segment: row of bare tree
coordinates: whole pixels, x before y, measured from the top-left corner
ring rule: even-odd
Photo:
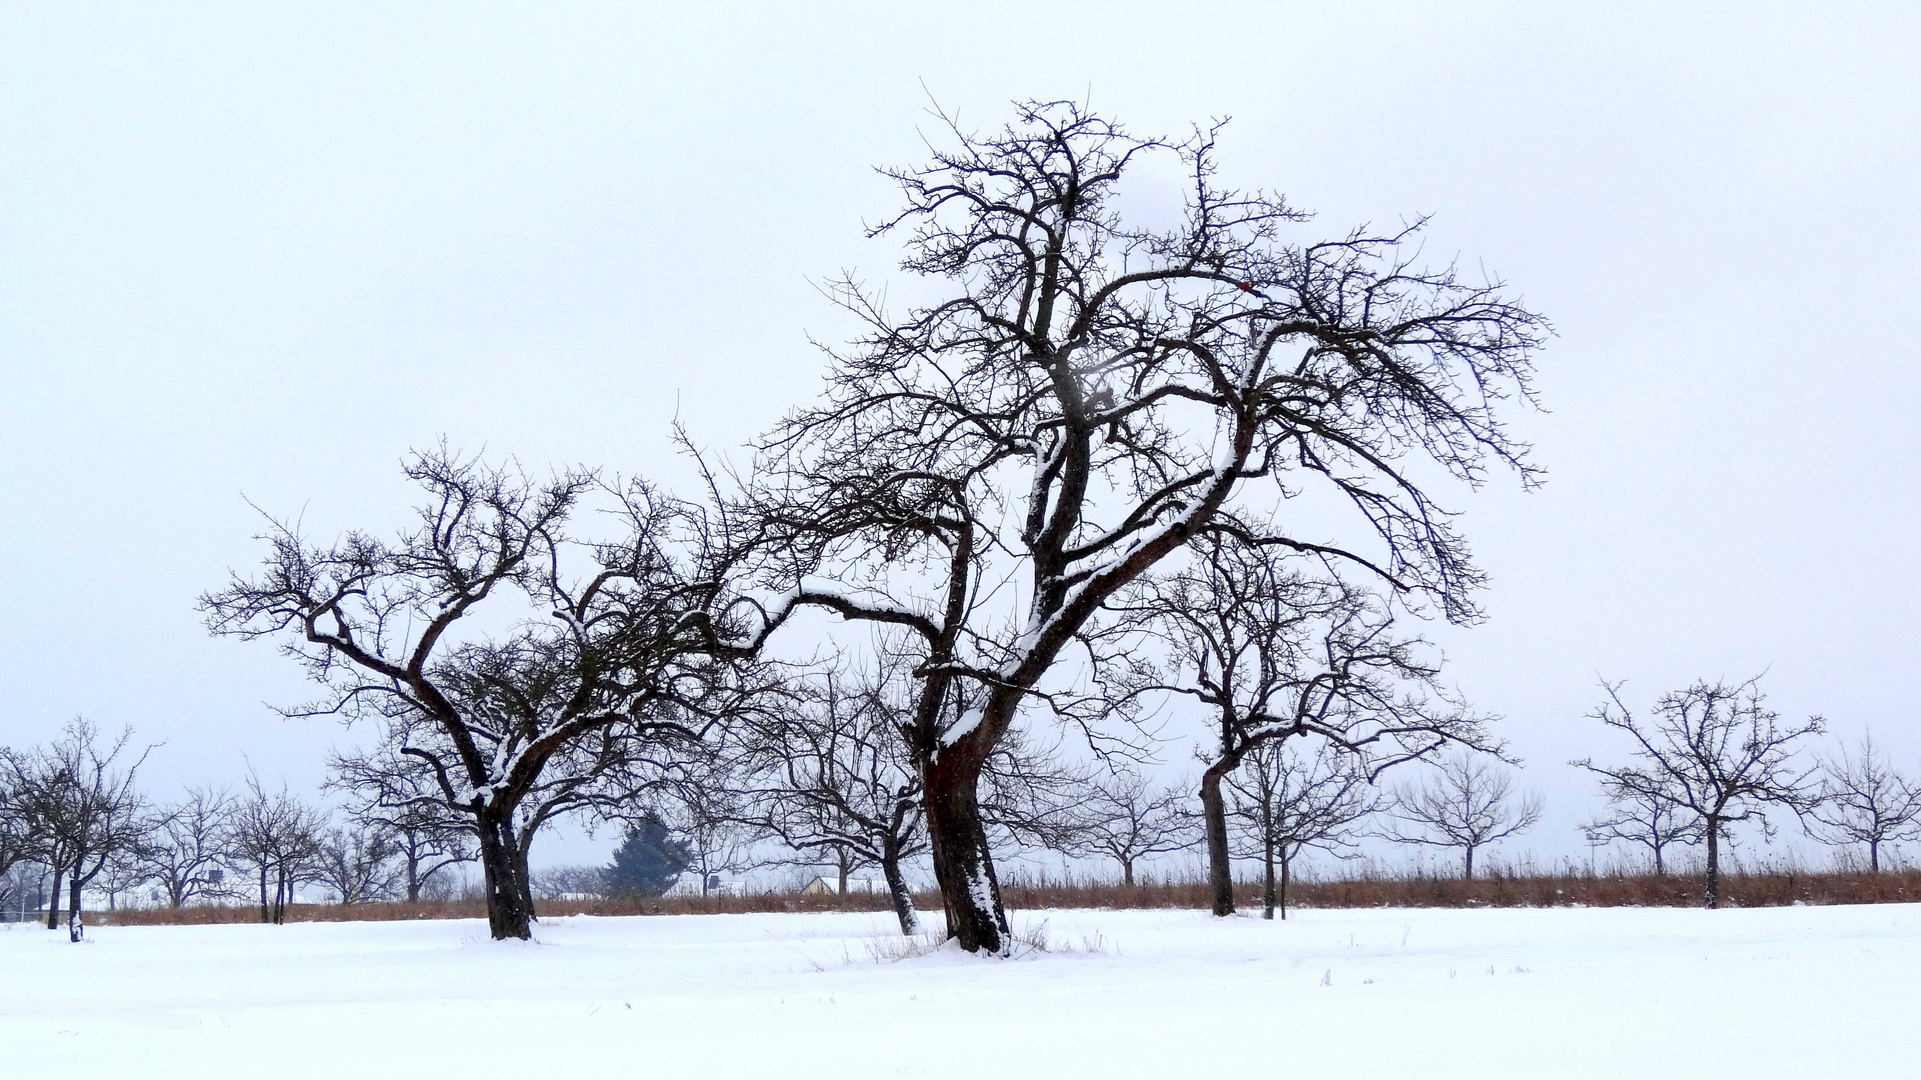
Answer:
[[[1227,837],[1227,857],[1207,864],[1231,881],[1232,859],[1256,859],[1263,870],[1266,917],[1285,907],[1288,877],[1295,858],[1312,849],[1352,857],[1365,837],[1457,851],[1464,877],[1474,877],[1476,853],[1537,825],[1544,807],[1539,794],[1517,791],[1514,774],[1494,755],[1457,750],[1437,758],[1418,780],[1386,789],[1372,782],[1366,759],[1333,740],[1304,741],[1305,750],[1282,738],[1255,742],[1215,784],[1203,776],[1198,807],[1187,784],[1155,785],[1129,769],[1065,768],[1051,758],[1015,753],[989,772],[984,815],[1007,836],[998,848],[1041,847],[1067,856],[1111,858],[1127,885],[1142,859],[1193,850],[1198,824],[1212,853],[1217,835]],[[1768,810],[1792,812],[1807,835],[1832,846],[1862,848],[1874,872],[1887,845],[1921,839],[1921,787],[1897,771],[1869,737],[1834,753],[1803,756],[1797,743],[1823,731],[1819,718],[1788,726],[1766,704],[1756,678],[1737,683],[1701,681],[1661,697],[1645,721],[1628,710],[1615,683],[1592,717],[1631,736],[1630,764],[1611,767],[1576,761],[1600,778],[1608,809],[1581,826],[1591,844],[1623,842],[1646,851],[1656,874],[1665,874],[1675,848],[1705,847],[1704,905],[1718,906],[1721,847],[1736,824],[1752,823],[1771,839],[1778,829]],[[876,686],[861,685],[853,710],[836,709],[843,693],[832,689],[822,711],[790,730],[763,772],[732,794],[768,816],[734,819],[784,840],[808,862],[829,853],[844,885],[852,869],[880,866],[895,894],[904,929],[914,924],[899,874],[899,854],[923,851],[912,770],[885,755],[888,707]],[[1008,792],[1020,792],[1026,803],[1010,807]],[[1224,809],[1219,832],[1209,802]]]
[[[1663,872],[1669,848],[1701,844],[1705,849],[1704,904],[1716,908],[1720,898],[1720,851],[1734,824],[1753,822],[1770,838],[1777,828],[1766,812],[1771,808],[1792,812],[1812,837],[1829,845],[1865,847],[1870,870],[1879,871],[1884,848],[1893,843],[1921,839],[1921,786],[1899,773],[1867,735],[1854,747],[1808,759],[1801,754],[1804,740],[1825,731],[1820,716],[1789,724],[1767,705],[1757,676],[1740,682],[1702,680],[1663,695],[1640,717],[1622,701],[1619,683],[1604,684],[1607,700],[1590,715],[1630,739],[1630,762],[1609,766],[1585,757],[1572,763],[1597,775],[1610,810],[1582,827],[1592,842],[1626,841],[1646,849],[1657,872]]]
[[[45,749],[0,752],[0,908],[23,875],[8,868],[37,863],[53,929],[65,883],[71,937],[80,940],[82,891],[114,897],[144,888],[170,907],[257,893],[263,921],[280,922],[296,885],[317,885],[343,905],[401,896],[415,901],[443,871],[474,857],[469,829],[419,803],[363,799],[350,807],[348,828],[331,828],[326,814],[251,777],[241,795],[198,787],[170,806],[151,807],[133,783],[147,752],[129,753],[130,731],[108,742],[86,721],[75,721]],[[1110,858],[1130,885],[1139,861],[1195,849],[1197,825],[1213,850],[1207,799],[1222,798],[1231,859],[1256,859],[1263,870],[1264,916],[1285,915],[1290,870],[1309,849],[1351,857],[1364,836],[1455,849],[1471,879],[1477,851],[1534,826],[1541,814],[1539,796],[1517,794],[1511,772],[1489,755],[1449,753],[1418,782],[1386,791],[1369,780],[1363,759],[1324,739],[1309,753],[1282,739],[1259,742],[1196,803],[1186,784],[1156,785],[1129,768],[1070,764],[1015,739],[990,768],[983,807],[1002,851],[1039,848],[1069,856]],[[842,895],[856,871],[880,870],[905,933],[920,931],[903,868],[928,850],[915,772],[903,759],[897,734],[908,682],[898,666],[865,672],[820,668],[749,727],[729,728],[731,752],[709,754],[626,815],[631,828],[651,826],[679,853],[651,892],[691,869],[704,890],[713,876],[779,863],[835,869]],[[1635,763],[1611,768],[1576,762],[1600,775],[1610,810],[1582,826],[1591,843],[1623,841],[1646,850],[1658,875],[1679,846],[1706,846],[1705,902],[1719,902],[1719,847],[1733,825],[1753,820],[1770,837],[1769,807],[1793,810],[1810,834],[1829,844],[1864,846],[1871,871],[1889,844],[1921,838],[1921,788],[1900,775],[1871,741],[1797,764],[1792,743],[1821,731],[1818,719],[1784,729],[1752,679],[1739,684],[1698,684],[1662,697],[1645,723],[1628,711],[1615,684],[1595,717],[1633,737]],[[548,893],[634,891],[602,874],[550,874]]]
[[[197,901],[238,899],[257,892],[262,921],[281,922],[296,887],[307,883],[325,889],[340,903],[352,904],[399,895],[415,900],[439,872],[471,857],[471,843],[457,824],[364,804],[353,810],[345,827],[334,826],[330,814],[282,789],[271,792],[252,775],[241,793],[199,786],[174,803],[155,806],[139,789],[136,775],[153,747],[133,751],[131,728],[108,740],[91,722],[77,718],[48,746],[21,751],[0,748],[0,910],[19,900],[33,869],[32,891],[47,903],[47,926],[54,929],[64,909],[71,941],[83,939],[83,896],[89,890],[106,896],[111,907],[119,897],[145,890],[158,902],[177,908]]]

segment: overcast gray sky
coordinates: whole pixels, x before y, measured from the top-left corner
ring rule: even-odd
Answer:
[[[1284,191],[1330,232],[1432,212],[1429,251],[1487,265],[1557,324],[1540,363],[1545,413],[1520,420],[1551,476],[1544,491],[1450,492],[1493,583],[1485,626],[1444,636],[1455,682],[1504,724],[1551,813],[1526,846],[1548,857],[1581,850],[1572,822],[1593,807],[1590,786],[1561,763],[1625,750],[1585,719],[1605,674],[1641,703],[1694,677],[1769,673],[1765,685],[1784,714],[1824,713],[1848,737],[1869,725],[1909,772],[1921,771],[1916,691],[1921,347],[1900,329],[1915,310],[1921,193],[1921,9],[1912,4],[1258,4],[960,5],[338,6],[299,15],[252,5],[127,9],[9,3],[0,15],[0,745],[39,743],[75,713],[166,743],[148,766],[153,792],[239,776],[244,753],[265,775],[311,789],[337,727],[276,719],[262,704],[306,697],[298,672],[268,646],[207,639],[192,597],[260,557],[249,500],[331,530],[400,525],[408,500],[396,462],[438,436],[543,467],[576,461],[685,482],[666,430],[677,413],[705,447],[733,449],[816,390],[821,361],[805,340],[846,331],[811,283],[846,267],[885,282],[897,250],[860,233],[896,203],[870,166],[918,160],[929,92],[975,126],[999,126],[1013,97],[1078,97],[1146,134],[1227,115],[1222,180]],[[596,849],[568,840],[543,855],[589,857]]]

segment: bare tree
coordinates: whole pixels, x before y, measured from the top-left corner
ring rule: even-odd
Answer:
[[[321,814],[292,795],[284,784],[277,793],[269,794],[257,775],[249,772],[246,792],[232,803],[224,847],[227,858],[251,868],[257,882],[260,916],[262,923],[283,924],[287,905],[292,902],[296,886],[309,879],[320,846]]]
[[[442,812],[441,808],[425,801],[385,809],[380,813],[365,811],[354,818],[363,826],[383,828],[392,841],[399,868],[399,883],[403,898],[410,903],[419,901],[424,891],[442,872],[476,858],[471,831],[465,825]]]
[[[769,711],[748,751],[750,801],[761,808],[757,823],[812,865],[833,865],[840,894],[846,896],[850,873],[867,865],[880,868],[904,934],[915,935],[922,930],[902,866],[927,851],[919,777],[901,729],[912,715],[914,685],[897,651],[884,645],[872,671],[846,672],[843,660],[817,673],[782,709]],[[982,772],[981,817],[998,838],[1065,851],[1079,843],[1079,804],[1089,790],[1089,770],[1064,764],[1053,751],[1037,747],[1016,729],[1005,737]]]
[[[1448,744],[1498,751],[1487,732],[1487,721],[1439,683],[1440,657],[1423,639],[1395,634],[1394,615],[1383,600],[1336,577],[1311,575],[1302,566],[1314,561],[1282,548],[1251,546],[1217,535],[1196,539],[1191,564],[1170,575],[1144,578],[1114,605],[1166,644],[1170,661],[1167,675],[1141,680],[1128,697],[1162,692],[1191,697],[1210,713],[1211,740],[1201,753],[1204,767],[1199,788],[1214,915],[1227,916],[1235,911],[1226,806],[1221,786],[1250,754],[1297,736],[1348,752],[1370,783],[1392,766],[1430,754]]]
[[[1836,756],[1819,759],[1822,776],[1818,800],[1807,808],[1806,817],[1815,823],[1810,830],[1819,841],[1834,846],[1867,845],[1870,871],[1880,871],[1880,851],[1885,844],[1921,838],[1921,788],[1899,775],[1874,744],[1870,734],[1864,734],[1854,752],[1843,746]]]
[[[1636,764],[1614,768],[1596,766],[1589,757],[1571,763],[1600,775],[1607,786],[1664,799],[1685,809],[1699,822],[1706,848],[1704,907],[1715,908],[1719,902],[1719,845],[1733,823],[1756,820],[1770,836],[1774,828],[1763,811],[1775,804],[1805,814],[1817,797],[1808,787],[1813,769],[1799,769],[1791,762],[1796,740],[1824,731],[1824,722],[1816,716],[1794,726],[1783,726],[1777,713],[1767,707],[1756,676],[1739,683],[1697,681],[1683,690],[1666,693],[1655,703],[1649,722],[1638,721],[1619,696],[1620,682],[1602,684],[1608,699],[1589,715],[1633,738]]]
[[[1390,811],[1409,829],[1391,828],[1386,835],[1397,842],[1463,850],[1464,879],[1473,879],[1475,851],[1532,828],[1539,820],[1544,806],[1537,792],[1516,796],[1512,774],[1496,760],[1460,751],[1441,760],[1419,786],[1405,786],[1395,791]]]
[[[68,928],[71,942],[83,941],[82,899],[84,891],[115,861],[137,852],[151,824],[146,815],[146,803],[136,787],[136,774],[152,747],[122,763],[132,737],[131,727],[103,746],[97,726],[81,717],[67,723],[62,736],[47,747],[6,758],[9,786],[27,824],[36,860],[47,864],[53,873],[47,927],[55,930],[62,876],[68,885]]]
[[[1132,771],[1120,771],[1095,779],[1078,809],[1079,852],[1095,853],[1114,859],[1121,868],[1123,885],[1133,886],[1136,863],[1142,859],[1187,849],[1193,844],[1191,821],[1182,811],[1182,794],[1178,788],[1156,786]]]
[[[604,869],[596,866],[575,865],[569,866],[548,867],[534,873],[532,877],[532,887],[536,896],[545,899],[575,899],[606,896],[613,892]]]
[[[406,902],[418,902],[427,886],[442,872],[476,857],[470,815],[454,813],[439,796],[437,780],[421,761],[400,753],[391,741],[377,751],[331,755],[326,789],[349,792],[348,820],[361,828],[379,831],[391,841],[398,870],[397,884]]]
[[[1609,804],[1607,812],[1580,827],[1589,844],[1598,846],[1613,841],[1623,841],[1646,848],[1650,853],[1656,875],[1666,874],[1665,852],[1672,846],[1691,846],[1702,841],[1702,819],[1677,803],[1667,789],[1623,782],[1604,776],[1601,786]]]
[[[1361,761],[1330,743],[1322,743],[1311,758],[1305,758],[1284,741],[1263,741],[1243,756],[1242,765],[1226,782],[1243,835],[1253,842],[1245,852],[1261,859],[1263,870],[1263,919],[1274,919],[1277,907],[1283,920],[1286,916],[1286,900],[1294,860],[1305,851],[1315,848],[1343,858],[1358,855],[1354,841],[1356,826],[1379,810],[1383,803]]]
[[[28,921],[30,914],[37,913],[47,902],[51,871],[45,864],[31,858],[26,858],[14,863],[9,871],[0,876],[0,896],[5,898],[6,909],[0,912],[0,918],[21,923]]]
[[[57,930],[59,894],[72,855],[52,825],[49,811],[58,812],[52,804],[38,753],[0,749],[0,768],[8,799],[10,823],[8,833],[12,842],[19,845],[19,852],[12,856],[14,864],[37,864],[44,868],[43,875],[51,878],[51,888],[36,888],[36,908],[41,901],[47,904],[46,927]]]
[[[25,877],[24,870],[27,864],[17,860],[8,864],[6,869],[0,871],[0,913],[4,913],[5,909],[21,895],[23,881]]]
[[[665,794],[641,809],[641,816],[651,815],[665,823],[680,840],[688,856],[687,869],[698,873],[702,897],[708,896],[720,874],[741,874],[764,864],[767,859],[757,848],[768,835],[765,822],[757,818],[734,771],[738,764],[710,757],[706,768],[689,771],[664,788]]]
[[[836,666],[823,670],[782,708],[767,711],[752,733],[746,754],[754,818],[774,837],[815,866],[825,857],[837,871],[839,894],[846,896],[850,872],[862,866],[878,866],[886,882],[903,934],[919,934],[920,924],[902,869],[903,862],[927,851],[921,826],[920,781],[900,732],[911,687],[898,667],[884,661],[875,671],[849,673]]]
[[[865,337],[833,357],[826,402],[797,412],[759,445],[751,544],[783,593],[764,603],[768,631],[805,606],[910,631],[920,655],[911,738],[949,930],[968,951],[1004,952],[1010,941],[977,792],[982,770],[1023,709],[1045,708],[1072,719],[1077,695],[1049,673],[1099,642],[1104,604],[1195,536],[1218,531],[1360,567],[1402,592],[1427,594],[1450,619],[1472,620],[1471,592],[1482,582],[1462,541],[1405,458],[1418,457],[1473,485],[1497,462],[1532,476],[1496,414],[1505,395],[1529,395],[1530,356],[1547,330],[1541,319],[1501,296],[1500,284],[1417,267],[1419,226],[1298,245],[1282,235],[1306,218],[1277,196],[1216,185],[1213,129],[1178,142],[1139,138],[1070,102],[1020,104],[1017,124],[983,137],[948,124],[947,144],[923,167],[884,170],[904,192],[907,207],[873,233],[907,235],[906,268],[946,294],[897,320],[872,291],[849,278],[834,287],[838,302],[866,325]],[[1183,219],[1163,230],[1122,221],[1114,196],[1128,170],[1148,156],[1168,157],[1188,178]],[[1273,502],[1318,491],[1353,511],[1345,536],[1329,518],[1270,514]]]
[[[12,862],[7,870],[0,873],[0,919],[25,922],[29,912],[37,912],[44,899],[42,893],[46,878],[45,866],[28,858]]]
[[[229,834],[233,799],[228,791],[203,787],[191,787],[183,800],[159,810],[153,831],[145,847],[145,868],[169,907],[179,908],[196,898],[224,891],[223,848]]]
[[[1097,762],[1065,759],[1059,742],[1043,742],[1019,726],[1007,731],[982,769],[978,798],[981,817],[994,847],[1036,847],[1067,854],[1086,847],[1087,819],[1082,807],[1102,777],[1112,778]],[[1141,762],[1133,753],[1107,753],[1099,755],[1113,768]]]
[[[696,742],[711,719],[729,711],[717,688],[725,682],[717,627],[704,616],[721,574],[707,559],[701,515],[639,482],[603,488],[589,471],[566,471],[545,482],[457,456],[444,447],[409,458],[404,472],[425,491],[417,526],[388,541],[354,531],[329,548],[310,545],[294,525],[273,521],[266,538],[272,550],[258,578],[242,578],[200,599],[213,633],[248,638],[275,637],[327,691],[325,699],[291,713],[376,719],[383,731],[376,750],[337,762],[346,783],[385,805],[424,800],[464,820],[477,840],[487,890],[490,930],[495,938],[528,938],[534,909],[527,877],[528,849],[537,830],[553,817],[631,794],[631,775],[679,741]],[[616,538],[595,544],[569,538],[568,519],[593,490],[609,497],[622,530]],[[399,783],[385,778],[402,761],[412,771]]]
[[[397,848],[390,834],[378,826],[358,825],[347,829],[329,829],[319,836],[313,861],[312,881],[333,891],[341,905],[349,906],[385,899],[390,896],[402,872],[395,859]]]
[[[30,834],[31,822],[21,801],[21,792],[17,785],[14,751],[0,746],[0,910],[20,893],[19,876],[12,871],[31,861],[36,846]]]
[[[146,845],[157,823],[153,817],[147,815],[136,827],[138,838],[133,844],[109,857],[92,884],[93,891],[105,895],[109,912],[116,910],[120,896],[134,892],[155,880],[147,858]]]

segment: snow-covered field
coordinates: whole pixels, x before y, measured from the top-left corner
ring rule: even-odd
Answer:
[[[537,943],[492,944],[477,921],[99,928],[83,947],[31,926],[0,930],[0,1075],[87,1077],[513,1077],[517,1076],[894,1077],[1522,1077],[1921,1077],[1914,1022],[1921,1005],[1921,905],[1725,910],[1306,910],[1284,924],[1177,912],[1021,912],[1016,928],[1031,938],[1042,924],[1049,949],[987,963],[945,949],[899,959],[890,915],[812,914],[559,919],[540,924]]]

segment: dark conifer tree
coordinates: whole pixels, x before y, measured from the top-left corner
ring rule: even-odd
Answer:
[[[613,861],[604,871],[606,885],[615,895],[652,897],[660,895],[673,885],[691,861],[685,845],[673,839],[668,826],[650,810],[630,825],[621,844],[614,853]]]

